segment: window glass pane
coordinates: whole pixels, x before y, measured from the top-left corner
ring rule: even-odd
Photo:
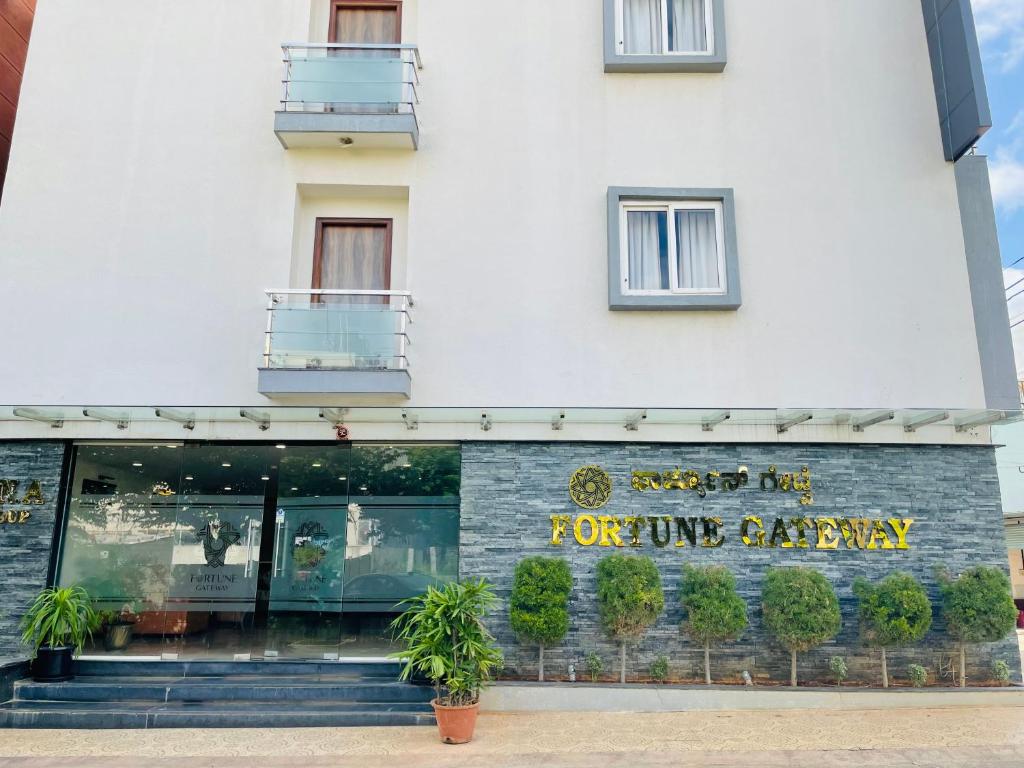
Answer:
[[[669,0],[669,43],[670,51],[675,53],[688,52],[708,52],[708,47],[705,5],[708,0]]]
[[[675,219],[677,238],[677,265],[681,290],[719,290],[721,286],[715,210],[680,210],[675,213]]]
[[[666,290],[670,288],[668,266],[667,211],[627,211],[627,232],[629,267],[628,285],[631,290]]]
[[[345,611],[366,612],[392,611],[398,601],[422,593],[429,585],[456,579],[458,575],[459,497],[461,452],[458,446],[385,446],[353,446],[348,536],[346,540],[344,606]]]
[[[68,518],[58,581],[61,586],[82,585],[94,600],[97,610],[135,617],[136,638],[150,642],[158,654],[161,645],[165,604],[168,597],[180,475],[182,449],[147,445],[100,446],[87,445],[77,449],[67,514]],[[103,651],[103,635],[98,630],[87,653]]]
[[[662,45],[663,23],[661,9],[661,0],[623,0],[623,51],[627,54],[662,54]]]

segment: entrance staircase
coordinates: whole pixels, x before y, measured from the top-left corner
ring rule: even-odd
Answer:
[[[64,683],[37,683],[27,679],[15,683],[13,700],[0,704],[0,728],[63,728],[78,729],[326,727],[403,725],[432,725],[435,721],[429,702],[434,689],[398,682],[398,663],[293,662],[289,661],[261,662],[78,660],[75,679]]]

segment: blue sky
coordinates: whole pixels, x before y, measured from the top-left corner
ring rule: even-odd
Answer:
[[[996,207],[1003,263],[1006,267],[1024,256],[1024,0],[972,0],[982,53],[994,126],[980,142],[980,151],[989,156],[993,191]],[[1024,323],[1013,329],[1019,378],[1024,378]],[[1010,301],[1011,321],[1024,320],[1024,293]],[[1014,267],[1004,270],[1007,286],[1024,277],[1024,260]],[[1009,292],[1011,296],[1024,287],[1023,282]]]

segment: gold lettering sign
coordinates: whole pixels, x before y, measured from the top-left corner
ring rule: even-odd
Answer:
[[[770,522],[757,516],[747,516],[738,524],[736,541],[749,548],[798,550],[813,548],[823,550],[903,551],[911,549],[906,538],[914,520],[897,518],[881,519],[834,517],[810,518],[777,518]],[[571,529],[574,540],[581,546],[622,547],[640,547],[650,544],[657,548],[665,548],[672,544],[678,548],[690,547],[719,548],[731,541],[733,537],[722,531],[725,526],[721,517],[628,516],[622,518],[610,515],[581,514],[577,516],[555,515],[550,516],[552,528],[551,545],[561,546]],[[816,537],[814,543],[809,540],[809,535]]]
[[[10,507],[13,505],[41,505],[45,503],[41,482],[33,480],[23,484],[22,481],[11,479],[0,479],[0,525],[25,525],[33,514],[27,509],[16,509]]]

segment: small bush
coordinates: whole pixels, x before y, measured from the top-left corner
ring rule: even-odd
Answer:
[[[960,687],[966,687],[966,645],[999,641],[1015,629],[1018,612],[1013,601],[1009,577],[1003,568],[978,566],[969,569],[954,580],[946,574],[940,574],[944,617],[949,635],[958,641],[960,648]]]
[[[539,661],[538,668],[538,679],[544,681],[544,648],[558,644],[564,639],[569,627],[568,603],[572,587],[572,578],[568,562],[559,558],[537,556],[523,559],[516,566],[510,600],[510,625],[521,641],[538,646]]]
[[[798,567],[768,568],[763,584],[762,599],[764,626],[780,645],[791,652],[791,686],[797,687],[797,653],[812,649],[835,637],[841,628],[841,615],[838,599],[831,584],[824,575],[813,569]]]
[[[665,656],[660,656],[650,665],[650,675],[652,679],[661,682],[667,680],[669,673],[669,659]]]
[[[926,668],[917,664],[910,664],[908,667],[908,676],[914,688],[920,688],[926,685],[928,681],[928,672]]]
[[[610,555],[600,561],[596,567],[597,599],[602,627],[608,636],[620,645],[620,682],[626,682],[626,643],[638,641],[656,621],[664,607],[664,597],[659,570],[653,560],[648,557],[623,555]]]
[[[686,616],[681,628],[695,641],[704,647],[704,661],[705,683],[711,685],[710,650],[712,645],[723,641],[736,639],[747,626],[747,606],[736,590],[736,580],[732,573],[723,566],[696,567],[688,564],[683,568],[683,577],[680,587],[680,597]]]
[[[829,663],[829,667],[838,687],[848,676],[848,668],[844,658],[840,656],[832,656]]]
[[[592,682],[597,682],[604,669],[604,665],[600,656],[595,651],[589,651],[584,658],[584,666]]]
[[[1005,685],[1009,683],[1011,675],[1010,665],[1003,660],[995,660],[992,664],[992,675],[995,680]]]
[[[860,577],[853,582],[853,592],[859,600],[858,614],[861,638],[868,646],[880,648],[881,654],[881,674],[883,687],[887,688],[889,683],[886,648],[913,644],[923,638],[932,624],[932,608],[926,590],[913,576],[902,572],[893,572],[875,584]]]

